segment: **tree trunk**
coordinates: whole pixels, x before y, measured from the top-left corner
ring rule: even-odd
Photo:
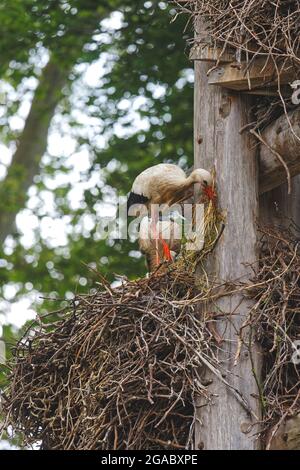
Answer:
[[[34,176],[38,173],[41,158],[47,147],[47,142],[48,130],[57,105],[62,95],[62,89],[67,81],[69,70],[61,69],[58,64],[50,59],[44,69],[38,86],[34,96],[29,114],[26,120],[25,126],[17,144],[17,148],[15,152],[5,180],[0,184],[0,242],[3,243],[7,235],[13,231],[14,224],[16,213],[24,206],[28,189],[33,183]]]
[[[194,124],[195,156],[195,167],[202,167],[208,169],[215,167],[219,204],[226,217],[226,226],[223,234],[209,260],[207,266],[209,277],[221,281],[228,281],[240,278],[245,282],[251,275],[250,269],[242,263],[251,263],[257,260],[256,244],[257,240],[255,226],[258,213],[257,166],[253,144],[246,133],[240,134],[239,129],[246,123],[247,97],[243,95],[231,94],[218,87],[209,87],[206,73],[210,65],[200,62],[195,62],[195,120]],[[237,333],[242,325],[252,303],[238,295],[222,299],[215,305],[206,306],[210,309],[220,309],[224,312],[233,315],[216,323],[217,332],[224,338],[218,357],[227,380],[233,388],[240,392],[247,406],[243,405],[231,389],[208,372],[207,377],[212,382],[208,389],[213,395],[212,403],[199,409],[199,422],[196,427],[195,440],[195,449],[256,449],[260,445],[250,434],[256,430],[251,429],[251,425],[260,415],[257,386],[252,369],[259,375],[259,352],[256,345],[252,344],[250,357],[246,348],[242,348],[239,359],[234,366],[234,360],[238,347],[238,338]],[[250,331],[243,330],[246,342]]]
[[[14,155],[5,180],[0,185],[0,243],[2,244],[7,236],[14,231],[15,217],[19,210],[23,208],[26,202],[28,189],[33,183],[34,177],[39,171],[40,161],[47,147],[47,140],[50,123],[55,113],[55,109],[62,96],[62,89],[67,83],[69,74],[81,53],[83,47],[97,28],[103,16],[99,12],[99,8],[85,17],[83,26],[82,18],[78,15],[78,34],[74,25],[63,37],[59,48],[53,54],[43,71],[31,105],[31,108],[21,135],[17,143],[17,149]],[[111,13],[108,9],[107,14]]]

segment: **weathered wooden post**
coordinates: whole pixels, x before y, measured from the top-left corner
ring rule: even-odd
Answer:
[[[196,167],[215,168],[220,207],[226,216],[226,225],[223,235],[209,261],[209,275],[223,282],[241,278],[246,281],[250,274],[250,269],[242,263],[254,263],[257,258],[256,222],[258,215],[258,175],[255,151],[248,135],[239,133],[240,128],[246,124],[246,113],[249,101],[247,96],[209,85],[207,72],[211,65],[201,61],[195,61],[194,139]],[[250,301],[246,301],[238,294],[219,301],[217,307],[225,313],[233,313],[230,317],[218,321],[217,326],[218,333],[223,337],[222,351],[219,355],[219,359],[226,375],[226,380],[241,393],[247,406],[243,406],[229,387],[215,377],[211,377],[212,382],[209,389],[213,396],[212,404],[202,408],[199,416],[201,424],[197,424],[195,448],[214,449],[255,449],[260,446],[257,441],[251,437],[251,423],[260,415],[257,386],[252,369],[258,369],[259,353],[253,343],[251,356],[246,348],[242,348],[239,360],[235,364],[234,360],[238,345],[238,333],[248,312]],[[244,331],[245,338],[249,332]]]
[[[239,132],[247,122],[250,99],[243,74],[235,69],[230,70],[230,58],[228,54],[212,75],[207,73],[211,68],[214,53],[208,48],[192,54],[195,63],[194,142],[196,167],[215,168],[220,206],[226,216],[226,229],[207,266],[210,278],[222,281],[241,279],[245,282],[251,274],[247,264],[257,262],[258,252],[256,229],[258,220],[263,225],[281,226],[288,225],[291,220],[300,225],[300,175],[300,146],[300,112],[298,107],[287,116],[282,115],[265,129],[260,139],[265,145],[255,145],[248,132]],[[217,449],[253,449],[261,447],[259,441],[251,437],[251,422],[260,416],[257,384],[260,379],[260,360],[259,347],[252,341],[250,357],[246,348],[242,350],[238,361],[234,360],[237,349],[237,336],[251,305],[251,301],[247,301],[238,294],[219,301],[216,306],[207,306],[232,315],[219,321],[217,325],[218,334],[223,338],[222,350],[218,358],[231,388],[211,375],[207,378],[212,381],[209,389],[213,397],[211,404],[201,408],[196,433],[196,448]],[[257,84],[261,80],[255,67],[251,73]],[[288,172],[291,179],[291,193],[289,196],[287,180]],[[264,94],[264,88],[258,88],[255,93]],[[236,395],[235,390],[241,393],[244,402]],[[250,333],[244,329],[244,339]],[[275,445],[279,448],[280,435]],[[289,422],[293,433],[295,426]]]

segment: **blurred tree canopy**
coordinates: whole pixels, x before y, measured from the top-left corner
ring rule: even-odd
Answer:
[[[13,301],[25,295],[31,296],[39,313],[53,307],[53,302],[37,300],[42,296],[62,299],[77,291],[86,291],[97,279],[95,268],[112,282],[116,274],[136,277],[145,274],[144,262],[137,252],[137,246],[128,240],[100,240],[97,230],[101,218],[116,207],[118,195],[126,195],[135,176],[148,166],[163,161],[175,162],[188,167],[192,162],[192,92],[193,73],[185,49],[185,19],[177,16],[173,6],[163,1],[117,0],[0,0],[0,34],[0,170],[0,236],[3,246],[0,255],[0,276],[3,299]],[[56,221],[55,230],[64,232],[63,242],[53,242],[51,226]],[[11,162],[1,158],[4,145],[12,152]],[[28,219],[32,227],[31,241],[24,239]],[[16,289],[13,298],[5,296],[8,284]],[[1,310],[5,315],[5,301]]]

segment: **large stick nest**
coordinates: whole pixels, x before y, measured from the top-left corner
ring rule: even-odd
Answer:
[[[262,408],[262,417],[259,423],[253,423],[253,433],[259,432],[267,438],[267,446],[283,420],[300,412],[300,380],[295,341],[300,339],[300,260],[299,235],[292,231],[262,230],[261,235],[261,256],[259,266],[254,266],[253,281],[246,283],[237,282],[218,285],[185,270],[182,261],[165,272],[156,272],[149,277],[135,281],[125,281],[118,287],[113,289],[101,278],[99,291],[95,294],[77,296],[69,310],[45,318],[31,327],[15,348],[13,361],[10,365],[9,383],[3,395],[3,409],[6,429],[11,427],[22,434],[25,445],[40,442],[43,449],[179,449],[192,447],[197,402],[203,405],[210,403],[209,384],[202,379],[208,370],[221,381],[226,369],[222,347],[224,341],[218,334],[217,321],[234,321],[234,317],[214,306],[220,297],[240,293],[253,299],[253,305],[236,339],[236,361],[243,347],[253,351],[246,329],[251,328],[253,341],[259,341],[262,353],[263,365],[261,381],[257,370],[258,386],[257,392]],[[226,384],[244,407],[244,397],[230,385],[231,376],[228,371]]]
[[[247,61],[254,56],[265,56],[271,59],[288,61],[289,65],[293,65],[300,71],[300,39],[299,35],[300,25],[300,0],[250,0],[246,1],[236,0],[176,0],[180,10],[190,14],[196,20],[200,17],[202,21],[202,28],[196,27],[195,42],[206,42],[210,39],[212,45],[220,46],[223,51],[228,48],[236,52],[237,59],[241,59],[241,52]]]
[[[64,314],[64,319],[50,326],[45,325],[35,329],[18,344],[15,354],[15,364],[5,407],[14,429],[22,431],[27,443],[42,441],[42,448],[61,449],[99,449],[184,448],[191,444],[194,420],[194,393],[202,393],[200,377],[201,354],[205,356],[210,334],[196,314],[195,304],[188,304],[195,294],[195,280],[192,275],[171,271],[133,282],[129,282],[112,290],[104,281],[98,294],[77,297],[72,310]],[[184,307],[176,305],[179,299],[184,303]]]

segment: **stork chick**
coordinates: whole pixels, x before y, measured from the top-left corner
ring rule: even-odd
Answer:
[[[141,252],[145,255],[148,271],[151,272],[157,268],[161,261],[171,262],[178,253],[179,253],[181,245],[181,226],[171,218],[164,220],[159,220],[157,223],[153,234],[153,221],[147,216],[141,220],[139,234],[139,247]]]

